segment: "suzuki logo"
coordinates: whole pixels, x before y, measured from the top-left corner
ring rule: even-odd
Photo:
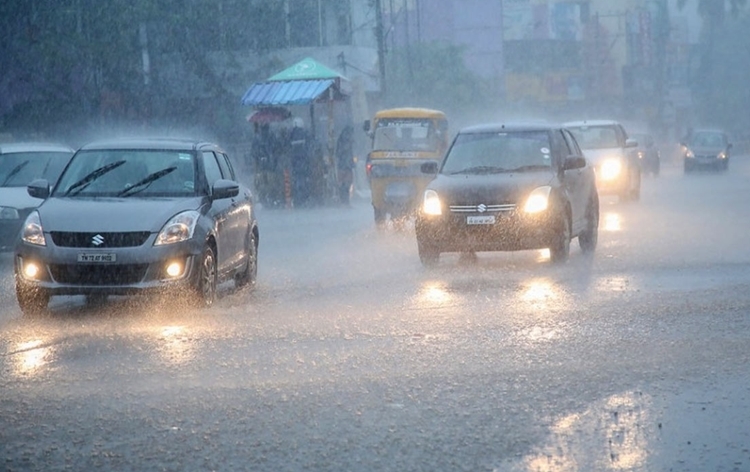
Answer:
[[[477,206],[477,211],[480,213],[484,213],[487,209],[486,205],[485,204],[481,204]]]
[[[104,238],[99,233],[92,238],[92,244],[96,246],[97,246],[101,245],[104,241]]]

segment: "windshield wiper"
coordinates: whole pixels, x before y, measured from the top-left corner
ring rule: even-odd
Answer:
[[[488,166],[475,166],[460,170],[460,171],[451,172],[450,175],[465,174],[478,173],[499,173],[508,172],[509,170],[501,167],[493,166]]]
[[[127,161],[124,160],[119,160],[96,169],[69,187],[64,194],[64,196],[72,195],[76,195],[86,188],[89,184],[103,175],[122,165]]]
[[[144,190],[153,182],[172,172],[177,169],[176,165],[171,167],[165,168],[148,175],[148,176],[138,182],[129,186],[117,194],[118,197],[129,196]]]
[[[514,172],[521,172],[535,170],[547,170],[551,168],[549,165],[538,164],[535,164],[531,165],[524,165],[512,170]]]
[[[19,172],[31,161],[27,160],[20,163],[9,172],[6,177],[0,185],[0,186],[4,186],[9,183],[11,179],[19,173]]]

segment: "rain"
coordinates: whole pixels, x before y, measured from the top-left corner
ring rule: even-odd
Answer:
[[[454,470],[519,472],[750,470],[750,113],[750,2],[739,0],[61,0],[0,2],[0,246],[0,470],[45,470]],[[447,181],[496,184],[510,172],[482,164],[476,176],[454,163],[440,171],[471,133],[511,136],[515,129],[560,133],[560,143],[533,145],[541,160],[557,162],[557,144],[571,151],[558,159],[586,165],[557,171],[544,186],[548,195],[574,197],[568,174],[591,175],[597,216],[581,211],[562,250],[554,242],[489,250],[485,238],[510,238],[500,227],[526,211],[522,201],[447,202]],[[169,290],[174,284],[137,282],[114,292],[106,267],[128,258],[126,248],[95,248],[129,223],[152,241],[191,226],[164,205],[191,198],[207,208],[222,188],[240,214],[255,217],[258,232],[249,240],[237,224],[219,220],[206,232],[235,231],[213,245],[215,294],[199,278],[184,291]],[[58,160],[36,165],[15,146],[44,146],[43,153],[92,152],[92,143],[152,142],[210,143],[218,180],[210,182],[205,153],[179,153],[197,174],[180,193],[154,193],[177,167],[151,168],[114,195],[88,195],[99,177],[68,180]],[[47,249],[55,258],[67,251],[93,286],[51,297],[42,309],[25,299],[24,283],[62,291],[60,271],[29,256]],[[457,230],[459,249],[427,245],[425,222],[450,220],[484,227]],[[79,250],[59,247],[53,220],[90,228],[107,217],[118,223],[79,230],[92,246]],[[159,277],[180,279],[202,250],[201,246]],[[602,123],[624,130],[613,145],[595,144]],[[106,203],[142,205],[113,216],[94,207]],[[59,173],[83,194],[56,195]],[[634,172],[625,189],[606,181]],[[592,221],[598,238],[578,244]],[[604,168],[600,157],[621,159],[622,166]],[[519,169],[512,190],[524,194]],[[252,196],[252,206],[243,207],[243,188]],[[155,253],[160,245],[149,241],[141,249]],[[257,259],[248,248],[257,241]]]

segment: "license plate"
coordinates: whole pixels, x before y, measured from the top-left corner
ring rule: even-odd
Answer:
[[[490,225],[495,224],[497,218],[493,215],[482,215],[480,216],[467,216],[467,225]]]
[[[77,261],[81,263],[109,263],[116,262],[116,254],[108,253],[107,254],[103,253],[91,254],[82,253],[77,255]]]

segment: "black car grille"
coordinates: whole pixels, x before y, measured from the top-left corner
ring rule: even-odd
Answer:
[[[451,205],[450,208],[451,212],[456,213],[477,213],[479,214],[487,212],[487,213],[510,212],[514,211],[516,208],[516,204],[489,204],[469,205],[463,204],[465,205]]]
[[[142,246],[151,234],[147,231],[114,233],[108,232],[97,233],[79,232],[53,232],[50,233],[55,245],[61,247],[78,247],[109,248],[132,247]]]
[[[67,264],[53,264],[49,266],[51,275],[56,282],[63,284],[101,286],[126,285],[135,284],[139,282],[143,279],[148,268],[148,264],[97,265],[87,264],[65,265]]]

